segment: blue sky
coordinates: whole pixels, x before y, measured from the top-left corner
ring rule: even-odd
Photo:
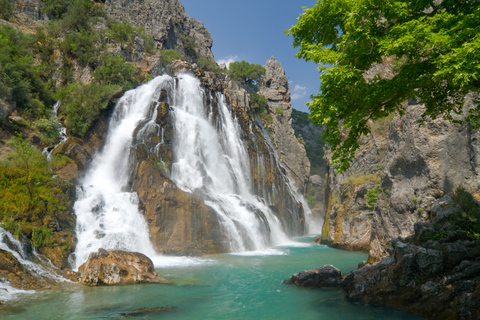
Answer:
[[[232,59],[236,61],[245,61],[264,65],[272,55],[282,64],[290,83],[290,89],[292,96],[292,104],[295,109],[308,112],[308,107],[304,104],[309,101],[311,94],[316,94],[320,85],[319,74],[316,64],[298,59],[293,56],[297,51],[292,44],[292,37],[288,36],[283,32],[296,23],[296,18],[303,12],[302,7],[312,7],[317,0],[188,0],[180,0],[189,16],[201,21],[212,35],[213,41],[212,50],[216,61]]]

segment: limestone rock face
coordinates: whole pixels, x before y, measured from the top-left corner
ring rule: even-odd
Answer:
[[[480,131],[471,129],[470,124],[456,124],[440,119],[426,121],[424,125],[417,123],[425,107],[412,101],[405,103],[405,113],[403,117],[396,115],[392,118],[372,124],[372,133],[363,139],[351,168],[346,173],[337,175],[333,167],[329,168],[327,183],[327,194],[326,219],[323,230],[322,242],[335,246],[351,249],[370,250],[369,262],[378,261],[386,255],[390,239],[397,237],[406,237],[414,233],[414,224],[418,222],[426,222],[438,215],[446,214],[437,199],[461,186],[474,195],[480,190],[480,180],[478,174],[480,163],[478,158]],[[368,198],[367,191],[378,186],[378,201],[367,206]],[[467,97],[463,112],[457,119],[463,119],[472,105],[471,97]]]
[[[309,270],[296,273],[289,279],[285,281],[285,283],[294,284],[298,286],[313,287],[315,288],[332,287],[338,286],[342,279],[342,274],[340,270],[331,265],[324,265],[326,266],[313,268]]]
[[[197,57],[202,56],[213,59],[213,55],[211,51],[212,43],[212,39],[208,30],[204,27],[202,22],[189,17],[185,12],[183,5],[177,0],[105,0],[105,10],[119,21],[125,20],[134,25],[142,27],[148,32],[151,33],[161,48],[183,51],[184,56],[191,62]]]
[[[152,241],[160,252],[177,255],[201,255],[228,252],[228,247],[224,245],[227,240],[226,235],[221,232],[222,228],[219,224],[216,213],[212,208],[205,205],[203,200],[200,196],[182,191],[172,181],[159,171],[152,154],[149,159],[140,160],[138,170],[134,179],[134,187],[138,194],[149,228]]]
[[[265,67],[266,72],[265,79],[265,85],[260,88],[259,93],[265,96],[267,99],[269,111],[273,115],[273,122],[271,126],[273,133],[273,143],[279,159],[287,169],[294,180],[297,190],[300,194],[305,194],[306,190],[306,186],[310,172],[310,163],[307,157],[304,146],[296,139],[292,125],[292,110],[289,86],[285,72],[280,63],[272,57],[266,62]]]
[[[146,256],[140,253],[121,250],[108,250],[100,249],[96,252],[90,254],[87,260],[79,269],[80,276],[79,281],[83,284],[95,286],[104,284],[107,285],[140,282],[158,282],[157,276],[152,261]]]

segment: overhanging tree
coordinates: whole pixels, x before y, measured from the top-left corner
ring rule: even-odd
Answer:
[[[425,104],[426,109],[422,116],[434,118],[441,116],[451,120],[453,111],[460,114],[465,96],[468,92],[478,92],[480,88],[480,1],[470,0],[318,0],[314,7],[306,9],[287,33],[293,36],[293,45],[300,48],[297,57],[320,64],[321,79],[320,93],[308,103],[313,123],[325,124],[324,139],[332,147],[334,164],[338,164],[339,172],[348,169],[358,147],[358,138],[363,134],[369,134],[368,120],[376,120],[396,111],[403,113],[402,103],[411,98]],[[376,63],[381,63],[387,56],[394,59],[394,77],[386,78],[379,75],[366,78],[366,72]],[[477,108],[473,108],[468,119],[478,128],[480,116]]]

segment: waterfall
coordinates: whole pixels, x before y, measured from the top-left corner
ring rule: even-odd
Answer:
[[[59,275],[60,271],[53,266],[50,261],[42,256],[37,254],[33,248],[26,248],[24,244],[18,240],[9,232],[2,228],[0,223],[0,249],[10,253],[22,266],[25,273],[34,277],[39,281],[67,282],[68,280]],[[12,287],[6,279],[0,277],[0,301],[4,301],[14,299],[22,294],[34,293],[34,290],[23,290]],[[31,260],[37,260],[37,263],[36,263]]]
[[[270,209],[268,201],[253,194],[249,156],[240,134],[241,130],[239,123],[233,116],[219,92],[216,97],[217,105],[204,106],[205,94],[200,85],[200,81],[192,76],[185,74],[176,77],[162,76],[154,79],[148,83],[125,93],[116,106],[110,123],[105,145],[102,151],[96,155],[77,193],[77,200],[74,207],[77,218],[75,264],[77,268],[86,260],[89,253],[101,249],[124,249],[141,252],[152,258],[157,256],[149,237],[148,226],[138,208],[138,195],[130,190],[130,176],[135,167],[129,152],[138,144],[143,144],[151,135],[161,137],[157,146],[150,147],[150,152],[158,155],[158,149],[163,143],[164,129],[156,123],[157,109],[162,92],[167,94],[173,121],[174,138],[172,169],[169,178],[183,191],[201,195],[206,205],[214,209],[228,239],[231,253],[266,249],[271,246],[289,242],[280,222]]]
[[[42,154],[46,157],[48,161],[51,161],[53,149],[54,151],[56,147],[57,147],[68,140],[67,139],[66,128],[62,125],[57,116],[58,116],[58,109],[59,109],[61,105],[61,101],[57,101],[53,106],[51,115],[52,117],[52,121],[54,122],[55,128],[58,131],[59,135],[59,141],[53,148],[51,147],[46,147],[42,150]]]
[[[208,114],[203,102],[203,96],[199,80],[193,77],[185,75],[179,80],[179,87],[176,91],[173,112],[175,133],[174,160],[171,178],[182,190],[189,192],[200,192],[205,199],[205,204],[213,208],[216,212],[222,225],[229,236],[230,252],[241,252],[249,250],[263,250],[270,246],[284,243],[289,240],[282,230],[280,221],[269,209],[266,201],[253,195],[251,189],[251,181],[250,164],[246,148],[240,137],[241,128],[227,107],[222,95],[217,94],[218,110],[217,124],[212,121],[214,115]]]
[[[159,96],[162,89],[171,87],[173,82],[169,76],[162,76],[154,79],[148,83],[133,90],[127,91],[117,104],[111,119],[104,148],[101,153],[95,156],[91,166],[86,175],[81,187],[77,188],[77,199],[74,208],[77,219],[76,233],[78,238],[75,252],[76,268],[86,261],[90,252],[96,251],[100,248],[109,249],[124,249],[143,253],[151,257],[155,255],[155,250],[149,238],[148,227],[138,208],[138,198],[136,193],[126,190],[132,166],[129,160],[129,155],[135,129],[140,122],[146,119]]]

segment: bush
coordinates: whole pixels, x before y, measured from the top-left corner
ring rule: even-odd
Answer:
[[[0,18],[5,20],[9,20],[14,14],[14,8],[12,2],[9,1],[11,0],[0,0]]]
[[[113,95],[121,89],[117,86],[113,85],[101,85],[96,83],[92,83],[88,85],[78,84],[72,84],[62,89],[58,94],[58,100],[62,101],[61,115],[65,118],[66,126],[70,129],[72,133],[78,136],[83,137],[87,131],[99,117],[101,110],[105,109]]]
[[[96,80],[105,85],[118,85],[126,89],[130,89],[138,84],[135,73],[135,67],[133,64],[125,62],[122,56],[118,55],[114,55],[107,53],[100,58],[101,64],[95,71],[93,75]]]
[[[45,5],[43,12],[51,19],[54,19],[58,20],[62,18],[67,12],[70,5],[71,7],[72,3],[72,0],[42,0]]]
[[[378,195],[380,188],[380,184],[378,184],[373,187],[373,188],[367,190],[366,196],[365,197],[367,201],[365,206],[371,210],[375,208],[374,207],[375,205],[378,200]]]
[[[229,64],[229,73],[232,79],[232,80],[240,82],[241,84],[245,84],[251,87],[256,90],[258,90],[258,85],[261,84],[262,78],[265,73],[265,68],[258,64],[251,64],[245,61],[238,62],[236,61]]]
[[[447,218],[449,222],[459,227],[477,240],[480,236],[480,207],[473,196],[463,188],[459,186],[455,191],[451,197],[454,202],[459,208],[458,212],[452,215]]]
[[[36,247],[44,247],[49,245],[52,243],[51,236],[53,232],[52,230],[44,226],[43,226],[39,228],[34,227],[32,230],[32,244]]]
[[[73,58],[78,59],[79,64],[83,67],[89,66],[94,67],[98,62],[98,56],[101,49],[98,45],[99,43],[99,35],[94,32],[86,30],[82,30],[78,32],[71,32],[67,34],[64,41],[60,44],[60,48],[64,54],[66,54]]]
[[[46,144],[55,142],[59,135],[55,122],[50,119],[48,119],[42,118],[44,119],[40,119],[35,122],[35,126],[40,132],[42,136],[42,143]]]
[[[32,49],[34,38],[30,35],[25,35],[18,31],[8,26],[0,26],[0,98],[7,100],[16,101],[17,107],[21,110],[30,110],[34,113],[45,114],[45,105],[50,105],[53,103],[52,94],[46,85],[44,80],[41,75],[43,64],[37,65],[34,62]]]
[[[198,46],[192,38],[186,38],[183,43],[183,45],[186,56],[193,58],[194,60],[197,59],[198,55],[199,54],[195,51]]]
[[[282,107],[277,107],[275,110],[275,114],[278,115],[283,115],[284,110],[283,109]]]
[[[167,65],[171,63],[174,59],[183,59],[183,56],[179,54],[179,53],[172,49],[163,49],[162,51],[161,49],[161,54],[160,61],[162,65]]]
[[[268,103],[266,97],[262,95],[260,95],[256,93],[252,93],[250,96],[250,106],[256,113],[260,113],[264,110],[267,111],[268,107]]]
[[[135,34],[135,28],[130,24],[126,21],[122,22],[117,22],[110,24],[107,30],[107,34],[109,38],[119,43],[123,46],[133,46],[134,42]]]
[[[197,61],[197,65],[202,69],[213,72],[218,73],[222,72],[221,71],[216,62],[212,59],[207,58],[202,56]]]

